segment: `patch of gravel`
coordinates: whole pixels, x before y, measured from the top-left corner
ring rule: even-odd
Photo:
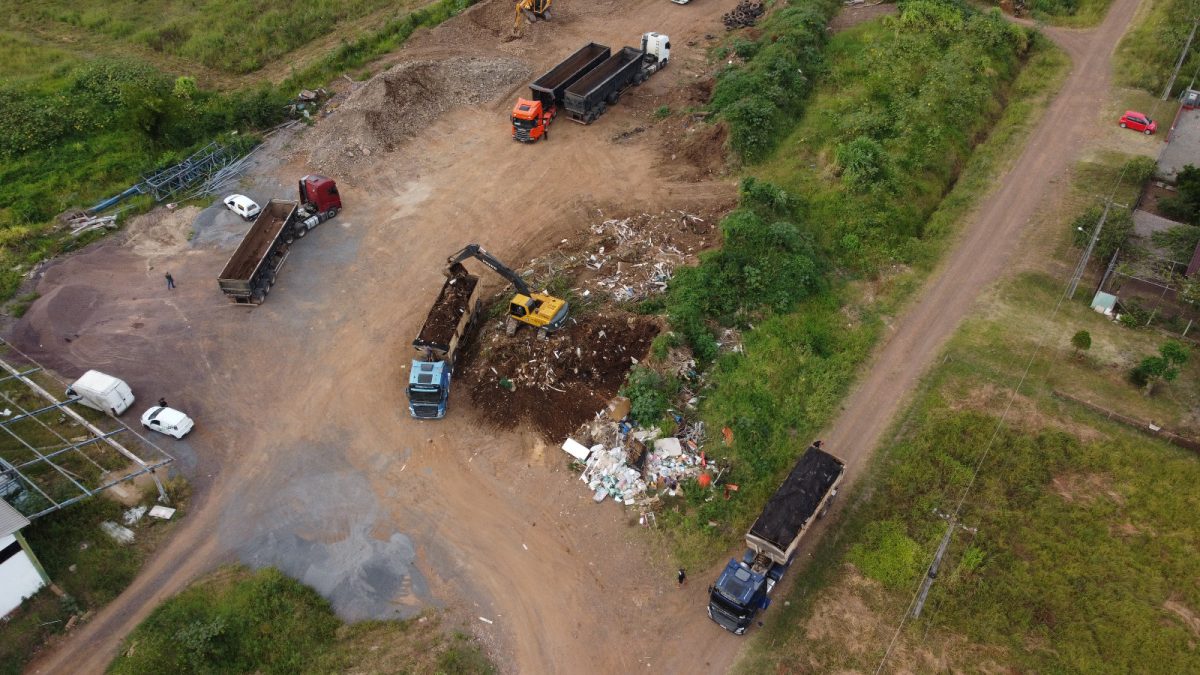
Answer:
[[[488,102],[518,83],[529,79],[532,70],[526,62],[515,58],[466,56],[437,60],[417,61],[399,64],[380,74],[352,93],[339,107],[312,130],[309,154],[309,163],[330,175],[344,175],[360,161],[372,155],[393,150],[405,141],[425,132],[436,118],[453,107]]]

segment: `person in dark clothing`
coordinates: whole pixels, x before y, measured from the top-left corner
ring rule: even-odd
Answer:
[[[679,568],[677,576],[678,585],[681,587],[685,585],[687,579],[686,570],[683,568]]]
[[[166,401],[165,397],[161,397],[158,401],[158,405],[161,407],[168,407],[167,401]]]
[[[167,283],[167,287],[169,290],[175,288],[175,283],[172,276],[169,272],[165,274],[165,278]]]

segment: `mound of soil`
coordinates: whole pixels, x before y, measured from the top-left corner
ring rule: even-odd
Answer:
[[[411,61],[392,67],[352,93],[336,112],[316,126],[312,133],[309,160],[314,166],[331,175],[345,174],[359,158],[394,149],[401,143],[422,133],[429,133],[434,120],[449,109],[459,106],[486,102],[529,77],[531,70],[525,62],[514,58],[465,56],[434,60]]]
[[[535,428],[550,442],[559,442],[605,407],[618,390],[631,366],[644,358],[660,328],[652,318],[617,312],[570,319],[566,327],[544,339],[537,338],[533,330],[523,325],[512,338],[504,334],[503,319],[489,324],[456,370],[457,386],[468,392],[475,407],[488,422],[502,428],[513,428],[525,423]],[[504,379],[516,386],[512,391],[502,386]]]

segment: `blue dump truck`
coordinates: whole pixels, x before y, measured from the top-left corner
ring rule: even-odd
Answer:
[[[746,536],[747,550],[741,560],[731,560],[709,591],[708,615],[711,619],[723,628],[738,635],[744,634],[758,611],[768,606],[770,593],[791,564],[799,543],[813,521],[825,514],[836,492],[845,470],[844,462],[821,449],[821,442],[817,441],[807,449],[784,482],[768,502]]]
[[[468,273],[460,266],[449,274],[413,345],[422,354],[421,358],[412,360],[407,391],[410,415],[420,419],[440,419],[446,415],[451,378],[456,359],[480,317],[479,277]]]

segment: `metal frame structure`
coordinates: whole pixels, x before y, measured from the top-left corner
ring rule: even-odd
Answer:
[[[156,201],[163,201],[194,184],[207,179],[221,169],[233,162],[236,158],[226,146],[214,141],[177,164],[157,172],[143,176],[143,180],[139,187],[143,194],[153,194]]]
[[[31,520],[91,497],[109,488],[147,474],[153,478],[161,503],[168,500],[156,470],[174,461],[173,457],[116,418],[109,416],[96,422],[90,421],[72,407],[78,398],[60,400],[30,377],[44,369],[23,355],[32,365],[22,370],[11,364],[6,353],[0,360],[0,368],[8,374],[0,378],[0,406],[8,406],[0,421],[0,473],[15,477],[24,488],[10,503]],[[122,433],[137,440],[139,451],[148,451],[155,456],[147,461],[121,442]],[[30,394],[45,401],[45,406],[22,405],[19,399],[28,398]],[[41,445],[47,436],[53,439],[50,445]]]

